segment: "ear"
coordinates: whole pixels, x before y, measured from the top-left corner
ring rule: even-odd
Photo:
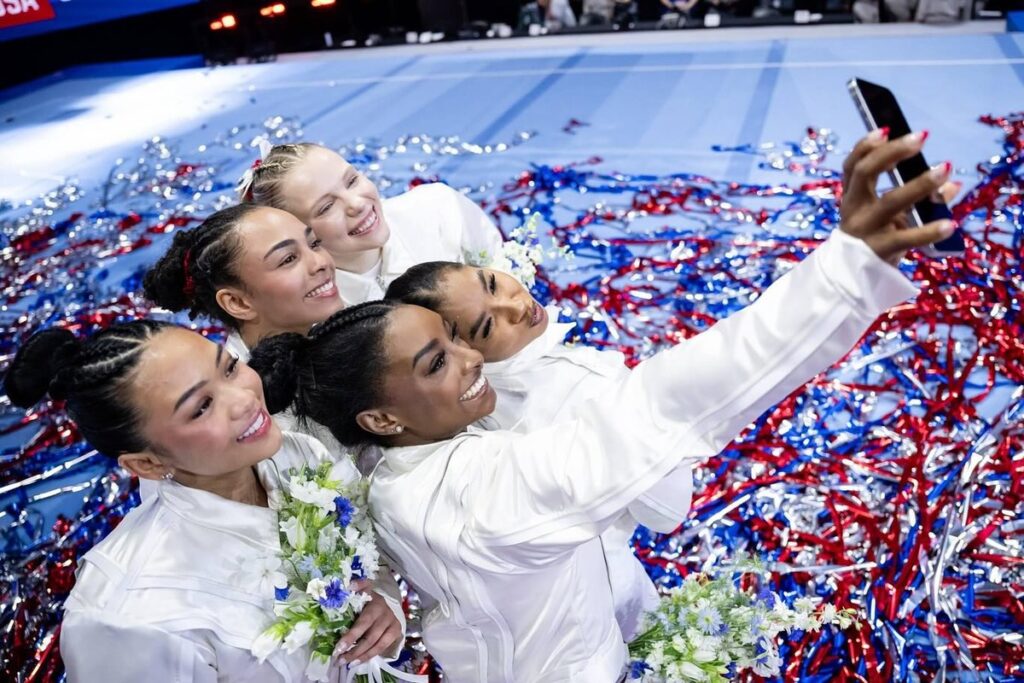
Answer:
[[[237,320],[246,321],[250,321],[256,318],[257,314],[249,297],[245,292],[240,289],[231,287],[219,289],[215,296],[217,303],[228,315]]]
[[[118,458],[118,464],[123,468],[135,474],[141,479],[160,480],[168,473],[173,473],[172,469],[163,464],[150,450],[138,452],[121,454]]]
[[[375,435],[388,437],[398,435],[404,430],[404,426],[396,417],[389,413],[379,410],[367,410],[359,413],[356,417],[356,422],[363,430]]]

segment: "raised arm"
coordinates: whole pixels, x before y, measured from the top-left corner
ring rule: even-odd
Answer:
[[[601,532],[625,507],[684,461],[713,455],[757,415],[843,356],[883,310],[908,298],[916,291],[888,261],[908,247],[941,237],[948,227],[938,225],[903,231],[893,217],[946,180],[941,175],[926,177],[878,200],[872,183],[854,187],[865,173],[876,175],[920,148],[920,142],[903,140],[885,144],[870,139],[849,179],[843,231],[836,231],[821,247],[773,285],[752,305],[715,325],[711,329],[638,365],[617,390],[581,408],[576,420],[522,436],[482,435],[502,445],[494,457],[465,458],[457,467],[471,474],[466,500],[471,509],[465,542],[483,553],[498,553],[520,562],[539,563]]]

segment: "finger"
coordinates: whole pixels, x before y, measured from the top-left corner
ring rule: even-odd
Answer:
[[[928,135],[927,131],[922,131],[909,134],[876,147],[854,164],[848,185],[851,191],[865,191],[872,194],[876,194],[878,176],[883,172],[892,170],[898,162],[908,158],[921,151],[923,145]]]
[[[844,180],[852,175],[854,166],[870,152],[886,142],[888,138],[889,130],[887,126],[882,128],[874,130],[864,137],[860,139],[843,163],[843,170]]]
[[[885,250],[891,253],[897,253],[913,248],[921,247],[941,241],[949,237],[955,231],[956,225],[953,221],[945,219],[938,221],[934,221],[922,227],[889,233],[881,238],[886,240]]]
[[[882,226],[893,222],[897,216],[906,213],[919,201],[928,197],[946,181],[951,171],[951,165],[948,161],[932,168],[926,173],[922,174],[905,185],[888,192],[866,213],[866,224]]]
[[[350,652],[345,654],[343,658],[350,663],[366,661],[379,654],[385,651],[390,642],[383,638],[388,629],[388,624],[379,622],[369,630],[363,638],[359,640],[356,646]]]
[[[948,181],[938,189],[938,196],[937,200],[948,204],[952,203],[962,188],[962,183],[958,181]]]
[[[364,609],[348,631],[340,638],[335,650],[335,655],[340,655],[350,651],[357,641],[359,641],[373,625],[376,620],[372,610]],[[346,657],[347,661],[351,661],[351,657]]]

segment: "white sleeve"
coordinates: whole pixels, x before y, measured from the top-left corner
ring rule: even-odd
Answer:
[[[458,260],[476,264],[488,263],[501,253],[503,240],[500,230],[478,204],[457,190],[445,186],[450,192],[454,206],[456,221],[461,233],[457,236],[461,256]]]
[[[204,659],[201,645],[185,637],[148,625],[129,624],[94,610],[75,610],[66,613],[61,627],[60,652],[66,668],[68,683],[137,683],[142,680],[151,683],[216,683],[219,673],[212,663],[212,651]]]
[[[382,556],[380,566],[374,584],[374,592],[385,601],[401,625],[402,635],[389,651],[383,654],[384,658],[390,661],[397,659],[401,654],[405,641],[407,624],[402,604],[401,592],[391,568],[387,564]]]
[[[881,312],[915,294],[917,290],[893,267],[879,259],[863,242],[836,231],[820,248],[764,292],[756,302],[700,334],[639,364],[617,389],[580,407],[575,420],[524,435],[500,432],[478,437],[493,440],[489,448],[456,449],[453,455],[466,478],[462,504],[468,508],[467,545],[525,564],[538,564],[597,535],[629,505],[679,465],[715,454],[755,417],[845,355]]]

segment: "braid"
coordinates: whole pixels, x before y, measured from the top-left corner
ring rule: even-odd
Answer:
[[[239,190],[242,200],[261,205],[287,210],[283,196],[282,185],[287,174],[303,159],[310,150],[321,146],[314,143],[288,143],[275,145],[257,167],[251,170],[251,178],[248,183],[241,184]]]
[[[147,445],[139,429],[137,409],[126,395],[126,387],[149,341],[160,332],[173,326],[168,323],[150,320],[138,320],[115,325],[98,333],[84,342],[77,342],[69,331],[55,329],[45,330],[34,335],[22,346],[8,370],[6,388],[13,404],[25,407],[32,406],[48,393],[53,399],[66,399],[66,409],[88,442],[96,449],[111,456],[144,450]]]
[[[172,311],[187,311],[191,320],[200,315],[213,318],[236,330],[240,324],[222,309],[216,299],[217,292],[224,287],[243,287],[237,266],[242,250],[236,229],[241,221],[257,207],[251,204],[243,204],[226,208],[211,215],[199,227],[176,233],[169,250],[146,274],[143,283],[145,296],[160,306]]]
[[[339,311],[311,330],[308,337],[294,334],[277,335],[264,340],[254,349],[249,363],[262,377],[268,405],[273,404],[280,409],[291,406],[300,421],[311,420],[327,427],[339,442],[347,446],[384,443],[380,436],[364,431],[355,421],[359,414],[380,404],[383,393],[383,379],[388,362],[384,340],[390,314],[402,304],[390,301],[370,301]]]
[[[442,291],[442,281],[451,271],[465,267],[463,264],[445,261],[434,261],[414,265],[390,284],[385,295],[385,299],[420,306],[439,313],[444,305],[444,296]]]

